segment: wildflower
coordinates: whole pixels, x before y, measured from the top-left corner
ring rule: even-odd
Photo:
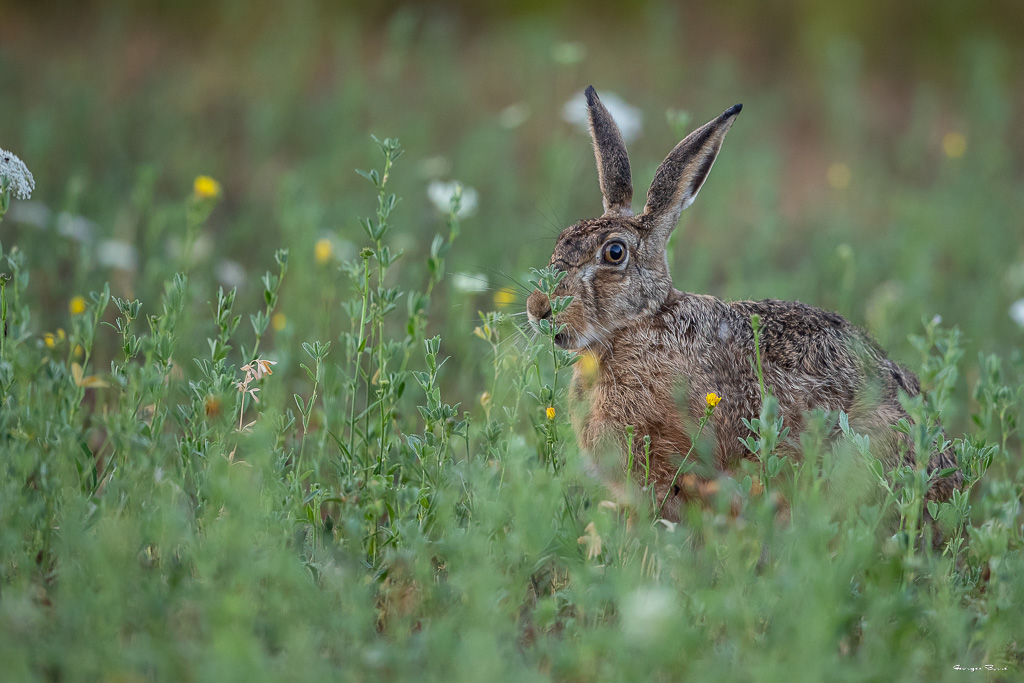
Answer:
[[[467,293],[475,293],[485,291],[489,286],[488,277],[482,273],[465,273],[459,272],[454,275],[452,279],[452,285],[456,290]]]
[[[62,328],[58,328],[56,333],[44,333],[43,340],[47,348],[53,348],[58,344],[63,342],[66,337],[66,333]]]
[[[517,298],[515,292],[511,288],[503,287],[495,292],[494,297],[494,304],[499,307],[504,307],[515,303]]]
[[[98,227],[96,223],[83,216],[64,211],[58,214],[56,226],[57,233],[72,240],[83,244],[92,241]]]
[[[623,138],[627,143],[638,136],[642,129],[642,114],[640,110],[627,103],[619,96],[611,92],[602,92],[600,98],[602,103],[617,123]],[[562,116],[564,120],[589,134],[589,118],[586,100],[583,92],[566,102],[563,107]]]
[[[284,330],[287,324],[287,319],[284,313],[277,312],[272,315],[271,320],[271,325],[274,331],[280,332],[280,331]]]
[[[259,388],[255,387],[249,387],[247,383],[239,381],[235,383],[236,387],[237,387],[239,392],[244,394],[248,394],[256,404],[260,401],[256,395],[259,391]]]
[[[1024,328],[1024,299],[1019,299],[1010,306],[1009,313],[1011,318],[1019,327]]]
[[[475,188],[462,186],[458,181],[445,182],[439,181],[433,181],[428,184],[427,193],[430,202],[442,213],[450,213],[452,206],[452,201],[456,194],[462,192],[456,217],[461,218],[468,217],[475,213],[477,207],[479,195]]]
[[[597,558],[602,553],[602,538],[597,532],[594,522],[591,522],[585,527],[583,536],[578,537],[578,544],[586,546],[587,559]]]
[[[665,587],[644,587],[627,594],[622,601],[620,623],[625,635],[633,642],[648,642],[654,635],[665,633],[678,611],[679,599]]]
[[[706,395],[706,403],[708,408],[714,408],[721,401],[721,397],[715,393],[711,392]]]
[[[316,263],[321,265],[327,263],[331,258],[333,251],[333,246],[329,238],[322,238],[316,242],[314,249],[314,254]]]
[[[491,402],[492,398],[490,393],[485,391],[480,396],[479,401],[482,407],[488,408]]]
[[[236,261],[229,259],[222,259],[216,265],[214,269],[218,281],[228,288],[241,288],[244,284],[246,280],[246,273],[244,267]]]
[[[846,189],[849,185],[851,181],[851,171],[848,164],[837,162],[830,165],[827,170],[826,175],[827,180],[830,186],[836,189]]]
[[[966,136],[959,132],[951,131],[945,134],[942,141],[943,151],[948,158],[955,159],[962,157],[966,153],[967,143]]]
[[[546,410],[546,416],[548,420],[552,420],[555,418],[556,412],[553,406],[549,406]]]
[[[277,364],[277,362],[263,359],[256,359],[241,368],[247,374],[247,382],[258,379],[273,374],[272,370],[270,366]]]
[[[213,199],[218,197],[221,193],[221,184],[210,176],[203,175],[195,177],[194,184],[194,194],[197,199]]]
[[[35,188],[35,182],[32,174],[21,159],[9,152],[0,149],[0,194],[10,191],[15,198],[22,199],[28,199]]]
[[[86,309],[86,302],[84,298],[80,296],[74,296],[69,303],[69,310],[72,315],[78,315],[84,313]]]
[[[135,246],[119,240],[103,240],[97,247],[96,255],[99,263],[104,266],[130,271],[136,269],[137,259],[137,252]]]
[[[527,104],[520,102],[505,107],[499,114],[498,120],[500,125],[506,129],[513,129],[518,127],[524,123],[528,118],[530,114],[530,110]]]
[[[474,327],[473,334],[482,340],[490,342],[493,335],[493,330],[486,322],[483,325]]]
[[[103,388],[110,387],[108,383],[94,375],[84,376],[84,369],[81,364],[76,362],[71,365],[72,376],[76,386],[87,388]]]

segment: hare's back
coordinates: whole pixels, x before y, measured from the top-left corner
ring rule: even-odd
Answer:
[[[767,299],[758,301],[742,301],[729,304],[730,309],[738,318],[737,322],[745,332],[749,330],[749,344],[753,345],[752,315],[760,316],[759,345],[764,363],[784,371],[819,377],[828,377],[839,384],[850,383],[850,389],[859,389],[869,377],[880,381],[894,395],[897,388],[913,395],[919,392],[919,384],[915,376],[888,359],[885,353],[866,331],[854,325],[839,314],[798,302]]]

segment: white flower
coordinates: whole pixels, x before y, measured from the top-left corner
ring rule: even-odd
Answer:
[[[78,242],[83,243],[91,241],[96,230],[96,224],[86,217],[65,212],[61,212],[58,216],[57,221],[57,233]]]
[[[1011,318],[1019,327],[1024,328],[1024,298],[1016,300],[1010,307],[1009,312]]]
[[[478,202],[478,192],[473,188],[463,186],[456,181],[445,182],[439,181],[433,181],[428,184],[427,192],[428,198],[440,212],[446,213],[450,212],[452,199],[460,187],[462,193],[460,207],[456,215],[460,218],[471,216],[475,212]]]
[[[44,204],[41,201],[29,200],[16,203],[12,205],[6,218],[14,222],[40,229],[46,229],[50,222],[52,214],[51,210]]]
[[[233,288],[239,288],[243,286],[246,280],[246,272],[243,266],[236,261],[229,259],[222,259],[216,265],[214,269],[218,281],[226,287]]]
[[[599,96],[601,101],[617,123],[624,141],[628,142],[637,137],[642,129],[642,114],[640,110],[625,102],[621,97],[611,92],[602,92]],[[576,126],[589,134],[587,105],[585,95],[581,93],[571,99],[564,105],[562,115],[564,120]]]
[[[627,638],[636,642],[645,642],[665,631],[677,610],[677,598],[670,590],[660,587],[647,587],[636,589],[624,598],[621,608],[621,626]]]
[[[524,123],[530,116],[530,108],[525,102],[519,102],[506,107],[499,113],[498,120],[500,125],[506,129],[513,129],[518,127]]]
[[[121,240],[103,240],[98,246],[97,251],[97,259],[101,265],[128,271],[134,270],[137,262],[137,256],[136,247]]]
[[[489,286],[489,282],[487,276],[482,273],[477,273],[473,274],[460,272],[454,275],[452,281],[453,287],[458,291],[466,293],[478,293],[487,290]]]
[[[4,191],[9,190],[16,199],[28,199],[35,188],[35,182],[32,174],[21,160],[15,155],[0,148],[0,187]]]

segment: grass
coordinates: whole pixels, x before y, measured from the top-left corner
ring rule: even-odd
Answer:
[[[1018,142],[1008,124],[1020,103],[998,66],[1013,50],[997,40],[966,40],[945,88],[911,80],[902,123],[872,119],[877,103],[854,42],[836,37],[805,70],[771,86],[721,51],[702,70],[665,62],[677,39],[666,30],[641,43],[629,70],[601,52],[598,38],[571,42],[556,18],[492,25],[457,49],[443,17],[404,10],[381,30],[332,22],[307,7],[270,27],[240,19],[226,3],[186,55],[168,38],[195,14],[172,15],[161,30],[112,5],[88,32],[35,66],[26,42],[1,43],[1,135],[37,176],[32,203],[14,199],[3,217],[0,313],[7,331],[0,349],[0,657],[7,680],[553,679],[944,680],[970,675],[1013,681],[1024,664],[1021,416],[1024,363],[1008,305],[1024,294],[1016,227],[1023,216]],[[921,378],[926,395],[908,405],[917,423],[896,426],[930,446],[940,416],[967,476],[968,492],[930,510],[952,539],[943,549],[914,549],[925,507],[920,467],[884,473],[841,415],[816,415],[802,438],[806,458],[798,464],[774,454],[782,429],[767,400],[747,445],[757,457],[675,526],[655,520],[659,501],[623,509],[581,468],[566,401],[569,367],[580,360],[521,327],[521,286],[552,290],[558,275],[545,269],[553,231],[600,206],[587,138],[559,121],[564,98],[600,76],[645,111],[646,134],[630,147],[640,189],[680,132],[742,98],[746,106],[702,194],[677,231],[671,257],[678,287],[730,297],[798,298],[839,311],[867,328]],[[167,61],[159,79],[135,72],[100,49],[122,27],[139,60]],[[426,198],[428,181],[454,177],[466,184],[438,209]],[[134,247],[134,266],[111,266],[111,241]],[[519,68],[497,89],[488,76],[513,57]],[[785,100],[786,87],[812,94],[800,114]],[[69,77],[91,65],[107,92]],[[652,114],[680,104],[679,82],[694,113]],[[847,433],[836,450],[824,438],[837,429]]]

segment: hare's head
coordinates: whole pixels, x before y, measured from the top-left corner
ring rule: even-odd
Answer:
[[[683,210],[693,202],[715,161],[724,138],[741,106],[735,105],[682,140],[665,159],[655,174],[642,214],[634,215],[631,208],[632,190],[630,167],[625,145],[618,127],[591,86],[585,92],[605,213],[599,218],[581,221],[565,229],[558,238],[549,264],[567,273],[554,294],[573,297],[572,303],[554,322],[567,327],[555,340],[564,348],[581,349],[602,342],[617,329],[659,310],[673,288],[666,255],[667,241]],[[534,322],[551,316],[551,305],[545,294],[535,290],[527,300],[528,317]]]

